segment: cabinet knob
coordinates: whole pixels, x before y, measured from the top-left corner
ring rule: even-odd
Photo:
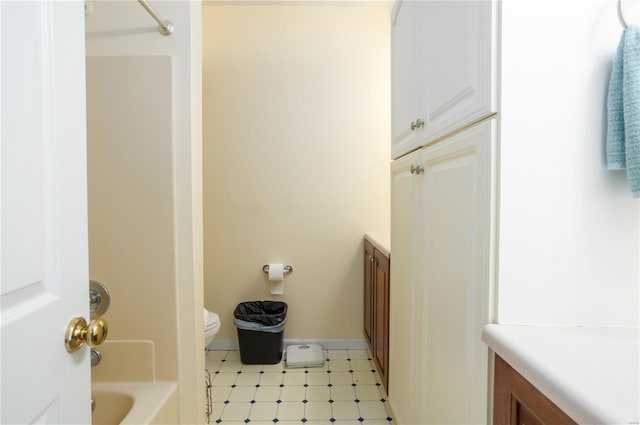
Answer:
[[[410,169],[410,173],[413,174],[417,174],[419,175],[423,173],[424,172],[424,168],[423,167],[419,165],[417,166],[411,165]]]
[[[424,121],[420,119],[415,120],[417,121],[412,121],[410,125],[410,127],[412,131],[422,127],[425,125]]]

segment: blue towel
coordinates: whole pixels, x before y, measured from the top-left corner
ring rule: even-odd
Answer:
[[[626,169],[629,186],[633,195],[640,198],[640,27],[633,25],[626,28],[623,33],[618,47],[611,74],[607,104],[608,119],[607,140],[607,165],[609,169]]]

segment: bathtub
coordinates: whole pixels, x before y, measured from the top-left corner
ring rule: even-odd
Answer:
[[[92,397],[95,401],[95,407],[92,414],[92,425],[101,425],[134,424],[138,425],[147,424],[174,423],[177,418],[176,391],[177,384],[173,382],[93,382],[92,387]]]

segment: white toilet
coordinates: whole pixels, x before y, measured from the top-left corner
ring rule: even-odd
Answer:
[[[205,349],[213,340],[215,336],[218,332],[221,325],[219,317],[216,313],[208,311],[205,307],[204,312],[204,341]]]

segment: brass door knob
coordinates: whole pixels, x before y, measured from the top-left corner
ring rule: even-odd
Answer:
[[[85,343],[91,347],[99,345],[103,343],[107,336],[108,330],[108,326],[106,320],[102,318],[97,318],[90,321],[88,325],[85,319],[81,317],[76,317],[68,324],[65,336],[65,347],[70,353],[78,351]]]

